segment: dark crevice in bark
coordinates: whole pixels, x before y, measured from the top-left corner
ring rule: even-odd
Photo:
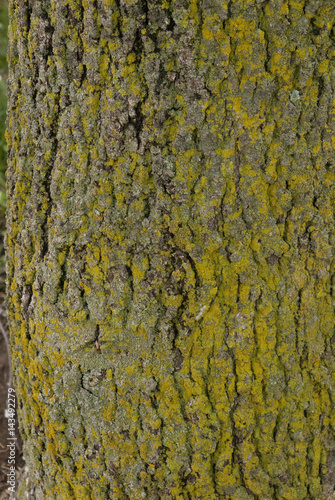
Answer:
[[[96,349],[99,353],[101,353],[100,346],[99,337],[100,339],[100,326],[98,325],[96,325],[95,336],[94,341],[94,345]]]
[[[130,293],[127,299],[126,304],[126,308],[123,320],[123,325],[125,329],[126,327],[127,321],[130,314],[131,309],[133,301],[135,290],[134,281],[134,277],[132,271],[132,264],[134,255],[132,255],[132,259],[129,265],[124,266],[126,272],[128,277],[130,290]]]
[[[178,247],[172,246],[171,249],[173,251],[172,255],[175,257],[180,258],[180,256],[184,256],[190,264],[194,274],[196,282],[195,284],[195,288],[199,290],[200,284],[200,280],[196,267],[196,265],[190,254],[184,250],[183,250]]]
[[[137,103],[134,109],[135,111],[135,117],[130,119],[130,123],[134,124],[136,135],[137,145],[137,149],[140,150],[141,148],[141,133],[143,128],[143,124],[145,117],[145,116],[142,111],[142,107],[145,100],[145,97],[144,100]]]
[[[98,396],[91,391],[86,387],[85,388],[84,381],[84,374],[82,371],[81,376],[80,382],[81,384],[81,388],[96,398],[99,399]],[[83,426],[84,428],[84,424],[83,422]]]
[[[45,218],[41,228],[42,229],[43,237],[41,249],[41,260],[48,254],[49,248],[49,226],[50,222],[48,220],[51,214],[53,206],[52,202],[51,191],[50,186],[51,188],[51,179],[53,167],[53,163],[57,153],[57,144],[58,142],[56,138],[53,145],[52,154],[53,158],[51,162],[52,163],[49,168],[44,181],[43,185],[45,189],[48,205],[48,207],[45,213]]]
[[[115,5],[116,5],[119,16],[117,16],[117,25],[118,35],[120,39],[121,43],[123,41],[122,22],[122,13],[121,0],[115,0]]]
[[[242,210],[242,218],[244,222],[247,229],[248,229],[252,228],[248,220],[246,219],[245,215],[245,211],[247,207],[244,206],[243,200],[241,196],[240,180],[241,180],[240,168],[241,162],[241,155],[237,145],[237,148],[236,146],[237,151],[235,155],[234,169],[236,194],[237,203]]]
[[[82,70],[79,84],[79,88],[81,88],[82,87],[84,83],[87,78],[87,66],[86,64],[82,64]]]
[[[299,344],[300,344],[298,336],[299,324],[301,308],[302,293],[302,289],[299,289],[296,301],[297,301],[297,312],[295,313],[296,331],[297,331],[296,336],[296,345],[297,353],[299,353],[300,355],[300,362],[301,364],[301,348]]]

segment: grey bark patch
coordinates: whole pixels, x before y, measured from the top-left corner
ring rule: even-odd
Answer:
[[[272,265],[270,266],[277,264],[277,263],[279,259],[279,257],[277,255],[273,254],[271,255],[266,259],[269,265]]]
[[[323,482],[324,486],[325,493],[329,495],[335,492],[335,451],[331,451],[328,453],[327,462],[327,470],[326,474],[324,474],[322,482]]]

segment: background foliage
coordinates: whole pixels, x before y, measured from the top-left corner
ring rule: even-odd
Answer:
[[[6,107],[7,105],[6,91],[7,71],[7,63],[6,59],[7,43],[8,15],[8,10],[7,1],[3,0],[0,0],[0,292],[4,292],[5,288],[5,277],[4,254],[4,247],[3,243],[5,230],[5,216],[6,202],[5,183],[6,161],[6,156],[7,150],[5,136]]]

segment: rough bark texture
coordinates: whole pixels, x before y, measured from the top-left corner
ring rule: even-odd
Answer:
[[[8,220],[7,243],[8,294],[13,363],[25,453],[37,499],[278,499],[295,500],[332,498],[335,485],[335,383],[334,340],[335,78],[334,3],[330,0],[158,0],[10,0],[8,147]]]

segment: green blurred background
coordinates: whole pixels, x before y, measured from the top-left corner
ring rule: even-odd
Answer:
[[[8,12],[8,4],[6,0],[0,0],[0,292],[2,295],[5,291],[5,277],[4,250],[5,218],[6,201],[5,184],[6,160],[7,149],[6,145],[5,134],[6,108],[7,105],[6,90],[7,75],[8,71],[6,58],[7,46]]]

